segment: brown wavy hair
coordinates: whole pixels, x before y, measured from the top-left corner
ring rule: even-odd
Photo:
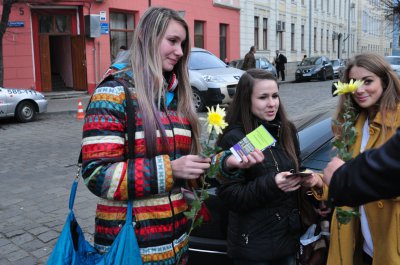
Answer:
[[[387,124],[391,123],[395,117],[391,115],[387,115],[388,112],[397,112],[397,106],[400,101],[400,82],[397,75],[386,61],[383,56],[373,53],[363,53],[356,56],[350,60],[346,67],[341,81],[347,83],[350,81],[349,75],[352,68],[355,67],[361,67],[375,74],[380,78],[383,89],[381,97],[375,105],[373,110],[368,117],[372,120],[379,111],[382,117],[383,125],[382,131],[384,137],[387,131]],[[341,117],[344,110],[344,104],[346,97],[351,97],[352,106],[358,114],[363,111],[366,111],[357,104],[349,94],[340,95],[339,101],[334,119],[341,121]],[[335,133],[340,132],[340,128],[337,128],[337,126],[333,125],[333,130]]]

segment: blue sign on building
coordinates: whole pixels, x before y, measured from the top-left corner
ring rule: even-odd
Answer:
[[[10,27],[24,27],[24,21],[9,21],[7,26]]]
[[[100,26],[100,33],[104,35],[105,34],[109,34],[109,30],[108,23],[102,23],[101,21]]]

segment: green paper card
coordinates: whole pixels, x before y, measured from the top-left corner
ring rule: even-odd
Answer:
[[[232,147],[230,149],[233,155],[240,161],[242,161],[241,156],[247,155],[256,149],[263,151],[268,147],[275,144],[276,140],[268,131],[262,124],[260,126],[248,134],[245,137]]]

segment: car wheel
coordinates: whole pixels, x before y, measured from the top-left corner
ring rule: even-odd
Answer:
[[[28,122],[33,121],[36,117],[36,111],[34,106],[32,102],[26,101],[22,101],[24,102],[19,103],[16,110],[16,117],[18,121],[23,122]]]
[[[193,88],[193,103],[197,112],[200,112],[204,110],[205,108],[204,100],[202,98],[199,91],[197,89]]]
[[[322,81],[326,81],[327,79],[326,71],[325,70],[321,72],[321,79]]]

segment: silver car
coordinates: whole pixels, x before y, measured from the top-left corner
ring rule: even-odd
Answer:
[[[18,121],[23,122],[30,122],[36,118],[37,113],[42,113],[47,111],[48,102],[45,98],[43,94],[34,90],[4,88],[0,87],[0,118],[12,117],[16,117]]]
[[[228,66],[221,60],[210,52],[200,48],[192,48],[189,60],[189,74],[190,84],[193,90],[193,99],[196,110],[199,112],[204,110],[206,106],[211,106],[219,104],[222,105],[229,104],[232,100],[233,96],[236,91],[236,87],[240,78],[244,71]]]
[[[334,74],[334,78],[341,78],[345,69],[345,61],[341,59],[333,59],[335,60],[331,60],[331,63],[333,68]]]
[[[385,60],[390,64],[392,69],[396,72],[396,73],[400,78],[400,56],[385,56]]]

